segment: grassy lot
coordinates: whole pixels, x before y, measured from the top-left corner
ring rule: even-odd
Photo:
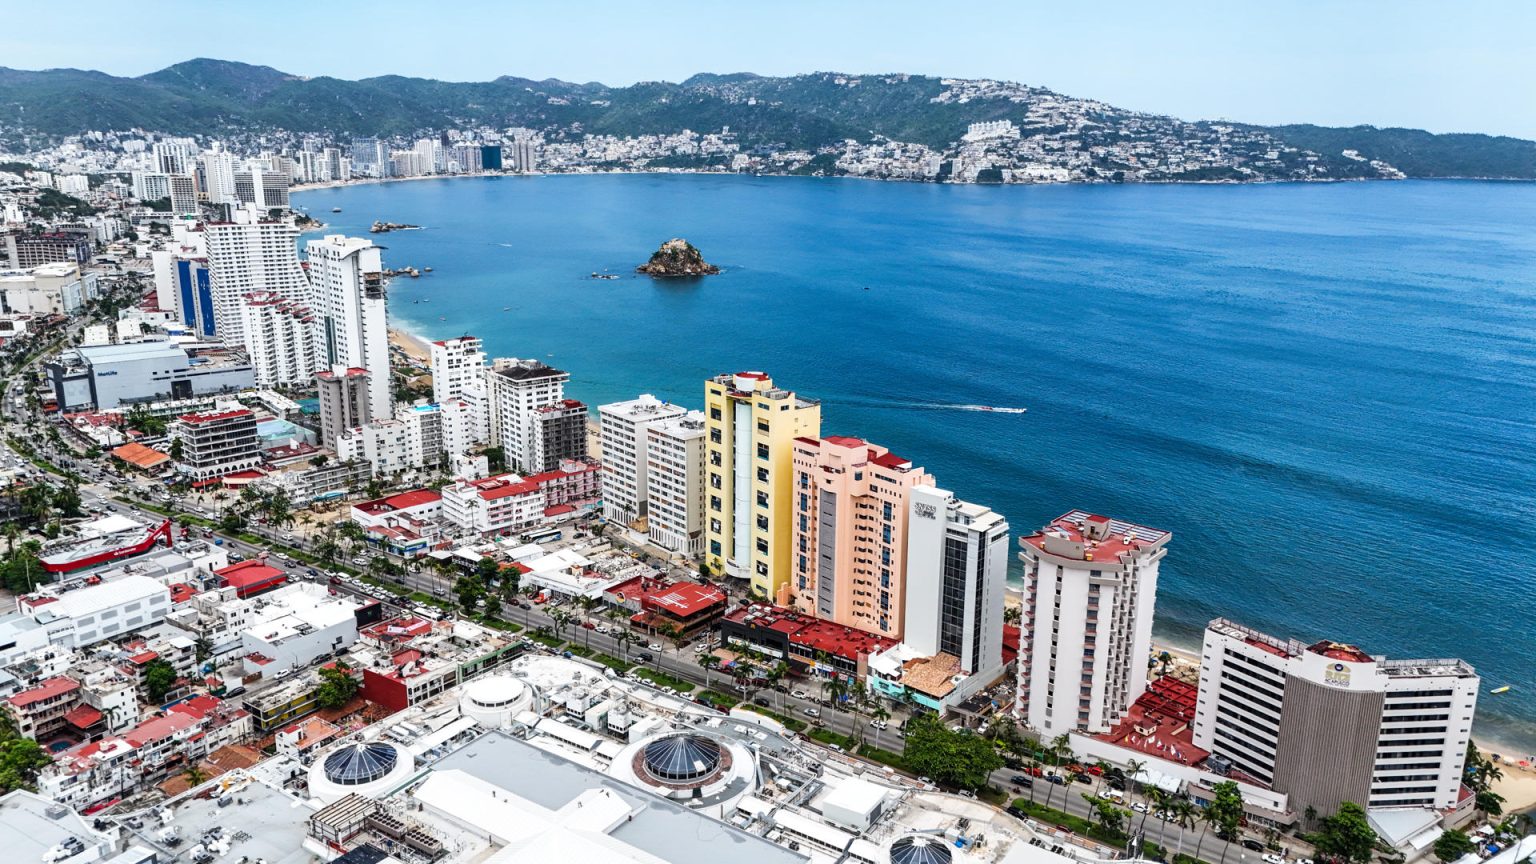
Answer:
[[[704,690],[696,696],[713,707],[721,711],[726,711],[739,704],[741,700],[735,696],[715,690]]]
[[[1049,823],[1109,845],[1119,847],[1125,845],[1126,837],[1122,832],[1107,830],[1097,823],[1090,823],[1087,819],[1062,812],[1025,798],[1015,798],[1011,805],[1024,812],[1037,821]],[[1068,794],[1073,794],[1069,785],[1067,790]]]
[[[483,625],[499,631],[515,634],[520,633],[523,629],[520,625],[487,616],[481,616],[480,621]]]
[[[532,640],[548,647],[557,649],[566,643],[563,639],[535,631],[529,631],[525,635]]]
[[[685,695],[692,694],[697,686],[682,679],[644,667],[635,667],[632,671],[636,676],[660,687],[670,687]]]
[[[856,746],[854,739],[823,727],[815,727],[807,734],[811,739],[826,744],[834,744],[851,754]]]
[[[743,703],[739,707],[770,718],[780,723],[787,729],[793,732],[802,732],[806,729],[807,725],[804,721],[778,713],[762,706],[751,703]]]

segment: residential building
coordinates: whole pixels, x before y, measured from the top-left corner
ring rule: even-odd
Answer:
[[[25,270],[51,263],[62,263],[83,266],[89,263],[92,253],[90,238],[81,233],[59,231],[30,234],[7,233],[0,238],[4,240],[8,260],[12,268]]]
[[[313,288],[310,305],[319,319],[321,357],[324,365],[366,369],[371,375],[368,383],[370,408],[373,417],[386,418],[394,414],[390,377],[387,303],[379,248],[368,239],[328,235],[305,244]]]
[[[370,374],[368,370],[356,367],[335,366],[315,373],[321,421],[321,438],[323,443],[333,448],[345,431],[367,425],[373,421],[369,384]]]
[[[190,327],[196,335],[207,337],[217,335],[217,324],[214,312],[211,271],[206,258],[173,257],[173,253],[156,251],[152,256],[156,266],[158,290],[161,281],[158,275],[163,255],[167,273],[168,291],[157,295],[163,299],[170,299],[176,320]]]
[[[1193,720],[1193,744],[1210,752],[1210,762],[1221,773],[1240,773],[1288,794],[1293,807],[1330,815],[1343,801],[1353,801],[1371,810],[1411,807],[1446,811],[1458,803],[1480,680],[1471,666],[1457,659],[1389,659],[1368,654],[1353,645],[1328,641],[1309,644],[1271,636],[1221,618],[1206,627],[1202,652],[1198,701]]]
[[[472,535],[503,534],[524,530],[543,521],[546,504],[545,495],[536,481],[525,480],[514,474],[503,474],[481,479],[460,479],[441,490],[444,519],[463,533]]]
[[[159,172],[169,174],[187,174],[192,166],[191,152],[184,142],[176,141],[166,141],[153,144],[152,151],[155,167]]]
[[[171,609],[170,592],[166,585],[143,575],[127,575],[99,584],[62,590],[51,586],[18,598],[16,614],[0,618],[0,665],[12,662],[29,652],[48,645],[61,649],[79,648],[152,627],[162,621]]]
[[[1076,730],[1099,734],[1115,726],[1146,687],[1158,571],[1172,533],[1073,510],[1033,534],[1019,539],[1019,559],[1023,565],[1023,630],[1019,674],[1019,701],[1028,724],[1048,738]]]
[[[456,402],[463,414],[461,424],[466,436],[462,448],[488,443],[490,436],[490,409],[486,377],[486,358],[479,337],[467,336],[433,342],[431,346],[431,367],[433,382],[433,402],[446,406]],[[450,452],[461,452],[457,449],[450,448]]]
[[[246,295],[241,310],[242,330],[257,387],[305,387],[311,383],[318,363],[317,318],[306,305],[267,291],[258,291]]]
[[[257,467],[262,461],[257,439],[256,418],[252,411],[243,407],[182,415],[170,424],[169,433],[172,440],[181,442],[181,457],[175,463],[176,470],[196,483],[216,480],[232,473]]]
[[[544,470],[545,454],[536,449],[534,416],[538,409],[564,402],[564,385],[569,379],[569,373],[549,366],[535,359],[497,358],[487,373],[491,409],[490,444],[502,448],[509,465],[525,472]],[[565,419],[563,415],[553,420],[556,426]]]
[[[749,580],[753,594],[765,600],[779,596],[791,579],[792,443],[796,437],[820,436],[820,404],[775,386],[771,378],[761,371],[719,375],[705,382],[707,500],[706,562],[713,572]]]
[[[235,185],[235,162],[233,154],[216,149],[202,154],[199,159],[204,191],[209,202],[213,204],[235,205],[239,203]]]
[[[586,405],[577,400],[563,399],[555,403],[534,408],[530,421],[530,447],[524,462],[524,470],[538,472],[553,470],[562,462],[568,460],[584,461],[587,456],[588,432],[588,413]]]
[[[253,166],[250,170],[234,172],[234,182],[236,196],[241,204],[253,204],[265,210],[277,208],[287,208],[289,204],[290,175],[284,172],[264,170]]]
[[[822,678],[838,675],[862,681],[866,678],[870,658],[894,647],[899,643],[892,639],[768,604],[748,603],[737,607],[720,619],[719,627],[724,645],[748,649],[787,663],[794,674]]]
[[[46,742],[66,728],[66,715],[80,704],[81,685],[75,679],[61,675],[49,678],[0,701],[0,708],[20,736],[42,742]]]
[[[324,657],[334,655],[356,642],[358,632],[357,607],[348,595],[330,595],[326,586],[310,583],[294,583],[262,595],[256,600],[248,626],[241,632],[241,650],[246,675],[258,674],[267,679],[283,677],[290,671],[304,668]]]
[[[598,406],[602,460],[602,493],[605,518],[627,525],[648,515],[647,483],[647,427],[656,422],[685,415],[687,408],[659,400],[651,394],[643,394],[635,399]]]
[[[352,505],[350,519],[364,528],[370,541],[383,545],[395,554],[412,557],[425,554],[441,534],[442,495],[432,489],[418,489]]]
[[[647,531],[652,542],[666,549],[692,556],[702,553],[705,522],[704,490],[705,486],[705,451],[706,425],[704,412],[690,411],[683,415],[647,424],[645,428],[645,459]]]
[[[195,178],[185,174],[170,174],[165,176],[165,192],[159,197],[169,198],[172,216],[197,216],[200,212]]]
[[[509,640],[489,629],[465,620],[434,624],[419,618],[408,617],[383,622],[365,629],[359,636],[358,648],[354,653],[362,667],[362,695],[367,699],[392,711],[401,711],[455,687],[518,656],[523,650],[521,643]]]
[[[319,717],[310,717],[278,730],[274,736],[274,742],[277,753],[286,756],[306,765],[313,759],[314,755],[342,738],[345,734],[341,728]]]
[[[234,210],[233,221],[209,223],[205,229],[215,332],[229,342],[244,345],[241,315],[242,299],[251,292],[264,291],[292,301],[304,302],[310,286],[297,255],[298,228],[286,221],[269,219],[253,209]]]
[[[907,536],[909,495],[916,486],[932,486],[933,480],[923,469],[879,446],[848,436],[800,437],[792,440],[791,577],[774,601],[816,617],[897,639],[902,638],[905,608]],[[769,501],[769,490],[754,493],[759,507]]]

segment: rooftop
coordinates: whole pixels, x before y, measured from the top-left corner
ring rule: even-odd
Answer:
[[[1150,683],[1147,690],[1132,703],[1126,715],[1116,727],[1096,738],[1155,757],[1187,765],[1197,765],[1210,756],[1208,752],[1193,745],[1193,724],[1198,690],[1192,685],[1164,675]]]
[[[1172,536],[1170,532],[1138,525],[1083,511],[1074,510],[1062,515],[1034,534],[1020,538],[1019,543],[1057,557],[1086,561],[1117,562],[1127,556],[1134,558],[1163,547]]]
[[[40,682],[37,686],[16,694],[8,698],[9,703],[18,708],[24,707],[76,691],[80,688],[80,683],[71,678],[61,676],[57,676]]]
[[[784,633],[792,644],[811,651],[824,651],[834,656],[849,660],[886,650],[897,644],[896,640],[859,630],[829,621],[822,620],[790,610],[765,604],[754,603],[739,607],[728,614],[724,619],[740,624]]]

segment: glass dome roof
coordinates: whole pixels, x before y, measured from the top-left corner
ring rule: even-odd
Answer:
[[[889,857],[891,864],[951,864],[952,852],[941,838],[921,835],[902,837],[894,842],[890,849]]]
[[[331,782],[345,786],[366,784],[385,776],[394,768],[398,760],[398,750],[390,744],[375,742],[357,744],[345,747],[329,755],[324,761],[324,774]]]
[[[654,779],[670,783],[683,783],[709,776],[720,766],[721,756],[719,744],[711,739],[692,735],[676,735],[655,740],[644,747],[643,753],[646,770]]]

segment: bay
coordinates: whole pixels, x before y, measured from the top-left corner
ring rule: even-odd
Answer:
[[[431,274],[390,284],[393,322],[431,339],[476,333],[495,356],[537,357],[571,372],[570,394],[595,405],[648,392],[698,408],[707,375],[762,368],[782,386],[823,401],[823,433],[865,436],[926,467],[944,488],[1006,514],[1017,535],[1077,507],[1173,531],[1158,593],[1158,637],[1197,648],[1203,623],[1219,614],[1288,638],[1344,640],[1392,657],[1463,657],[1509,694],[1481,699],[1477,734],[1526,754],[1536,749],[1536,464],[1536,185],[1511,183],[1427,182],[1221,186],[1080,186],[990,187],[705,175],[607,175],[417,181],[309,191],[295,198],[333,231],[361,235],[375,219],[424,225],[423,230],[378,235],[388,266],[433,267]],[[655,281],[631,273],[666,238],[684,236],[726,272],[699,281]],[[1027,415],[969,410],[977,405],[1029,408]]]

